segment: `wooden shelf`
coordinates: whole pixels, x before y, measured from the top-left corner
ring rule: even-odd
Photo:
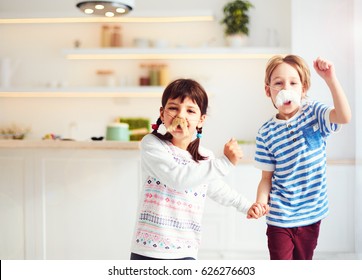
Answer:
[[[80,149],[107,150],[111,149],[126,150],[140,150],[140,142],[138,141],[82,141],[73,141],[51,140],[4,140],[0,139],[0,149],[17,149],[21,148],[34,149],[38,148],[41,149]]]
[[[93,97],[102,98],[107,97],[130,98],[160,98],[165,87],[155,86],[136,86],[134,87],[85,87],[63,88],[10,88],[8,89],[0,88],[0,97],[18,98],[29,97],[75,97],[88,97],[86,98]]]
[[[38,13],[38,17],[27,17],[22,14],[14,14],[8,15],[0,13],[0,24],[53,24],[76,23],[148,23],[146,24],[155,23],[174,23],[197,22],[213,22],[215,18],[212,11],[208,10],[178,11],[170,10],[172,11],[158,11],[142,12],[132,11],[132,13],[125,16],[117,17],[99,17],[82,15],[80,18],[78,12],[74,12],[73,16],[65,17],[61,13],[45,11]]]
[[[190,60],[201,59],[211,60],[218,59],[267,59],[276,54],[285,54],[290,52],[287,48],[259,48],[249,47],[233,48],[223,47],[213,48],[209,47],[197,48],[183,48],[114,48],[78,49],[65,49],[63,52],[67,59],[82,60],[94,60],[99,59],[103,60],[116,59],[138,60],[147,59],[192,59]]]
[[[84,49],[65,49],[63,52],[67,59],[81,59],[85,60],[100,59],[131,59],[135,60],[140,59],[203,59],[207,60],[228,59],[267,59],[276,54],[284,54],[290,52],[285,48],[262,48],[246,47],[236,48],[220,47],[216,48],[206,47],[204,48],[106,48]],[[133,87],[85,87],[43,88],[0,88],[0,97],[16,98],[33,97],[88,97],[92,97],[103,98],[107,97],[128,98],[160,98],[165,87],[155,86],[135,86]]]

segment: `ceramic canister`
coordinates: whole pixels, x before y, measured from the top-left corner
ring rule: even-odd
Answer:
[[[106,140],[117,141],[128,141],[130,140],[129,125],[126,123],[112,123],[107,126],[106,135]]]

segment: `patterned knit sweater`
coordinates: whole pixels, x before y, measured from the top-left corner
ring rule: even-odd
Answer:
[[[141,194],[134,238],[131,251],[144,256],[163,259],[174,259],[188,257],[196,258],[201,239],[201,223],[206,195],[223,205],[235,207],[239,211],[246,213],[252,204],[220,179],[234,167],[225,155],[216,160],[211,151],[201,148],[199,152],[209,159],[196,163],[188,152],[173,145],[168,141],[163,141],[150,133],[141,140],[141,161],[143,190]]]

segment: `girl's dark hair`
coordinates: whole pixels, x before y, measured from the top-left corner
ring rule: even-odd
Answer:
[[[165,89],[163,93],[161,102],[164,109],[169,99],[175,99],[180,98],[182,103],[186,97],[190,98],[194,102],[200,107],[201,115],[206,115],[208,106],[208,97],[203,87],[197,82],[191,79],[177,79],[168,85]],[[199,152],[200,137],[198,137],[188,145],[187,150],[192,156],[196,162],[207,159],[209,157],[202,156]],[[159,117],[156,124],[154,127],[152,134],[156,135],[159,139],[171,141],[172,136],[168,131],[163,135],[157,131],[162,122]],[[197,128],[197,132],[200,136],[202,132],[202,128]]]

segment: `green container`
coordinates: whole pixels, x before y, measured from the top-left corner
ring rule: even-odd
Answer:
[[[106,140],[115,141],[128,141],[130,140],[129,125],[126,123],[112,123],[107,126],[106,135]]]
[[[145,135],[149,133],[150,127],[150,120],[146,118],[129,118],[121,117],[117,120],[121,123],[128,123],[129,125],[129,129],[132,133],[132,130],[138,129],[145,128],[147,129],[147,133],[141,134],[134,134],[130,133],[130,140],[133,141],[140,141]]]

